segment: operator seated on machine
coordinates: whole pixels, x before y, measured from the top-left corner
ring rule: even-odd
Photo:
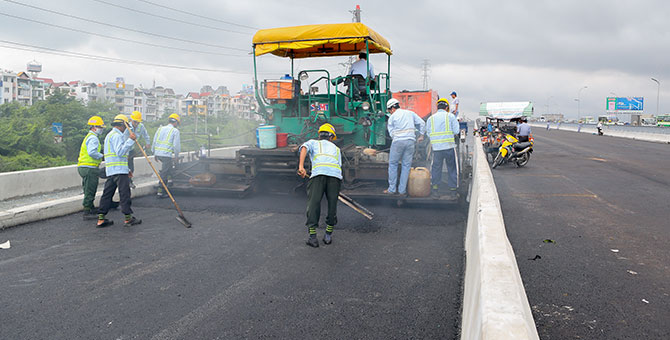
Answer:
[[[347,85],[347,94],[351,92],[351,88],[353,85],[353,94],[356,99],[359,99],[365,95],[365,81],[369,76],[371,80],[370,88],[374,87],[373,82],[375,78],[374,69],[373,65],[368,62],[368,56],[366,50],[361,50],[359,53],[359,59],[351,65],[350,69],[346,77],[339,77],[333,80],[333,85],[337,85],[343,82],[346,87]]]

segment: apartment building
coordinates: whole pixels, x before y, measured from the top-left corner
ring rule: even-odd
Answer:
[[[5,70],[0,69],[0,104],[8,103],[16,100],[17,94],[17,75],[11,71]]]

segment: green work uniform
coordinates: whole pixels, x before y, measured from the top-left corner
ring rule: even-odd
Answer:
[[[97,135],[93,132],[89,132],[82,142],[78,159],[78,172],[82,179],[82,185],[84,194],[84,198],[82,203],[85,211],[89,212],[94,209],[94,201],[97,190],[99,179],[99,171],[98,167],[102,161],[101,146]]]

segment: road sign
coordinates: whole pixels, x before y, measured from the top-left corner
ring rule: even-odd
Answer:
[[[643,111],[644,107],[644,97],[608,97],[607,100],[606,110],[610,112],[617,111]]]
[[[57,136],[61,136],[62,138],[63,132],[63,127],[62,123],[52,123],[52,132]]]

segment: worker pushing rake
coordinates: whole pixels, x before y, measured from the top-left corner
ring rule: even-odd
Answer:
[[[328,213],[326,217],[326,230],[322,240],[325,245],[332,244],[332,234],[337,223],[337,206],[338,200],[370,219],[374,217],[372,213],[348,197],[340,194],[342,175],[341,166],[342,162],[340,149],[332,142],[337,139],[335,128],[331,124],[325,123],[318,130],[319,140],[309,140],[300,146],[298,175],[304,178],[310,176],[307,186],[308,200],[306,213],[307,217],[306,225],[308,229],[309,236],[306,244],[312,247],[319,247],[316,230],[319,224],[321,200],[325,193],[328,203]],[[312,174],[308,174],[304,167],[304,163],[308,154],[310,157]]]

